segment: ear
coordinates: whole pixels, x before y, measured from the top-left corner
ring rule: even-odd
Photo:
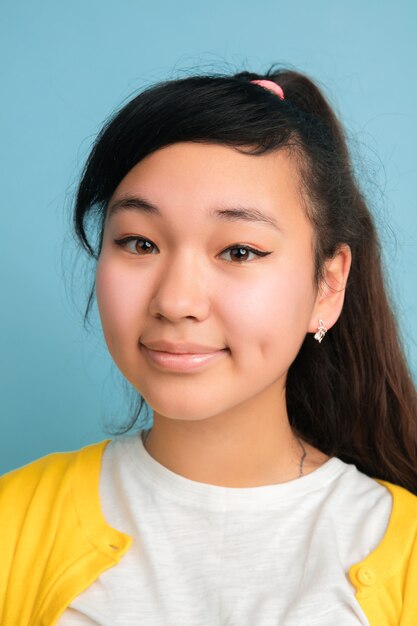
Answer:
[[[313,311],[310,321],[308,332],[314,333],[317,331],[319,320],[323,320],[324,325],[327,330],[332,327],[340,316],[344,302],[345,290],[352,260],[350,247],[344,243],[339,245],[333,257],[326,260],[323,270],[323,277],[319,286]]]

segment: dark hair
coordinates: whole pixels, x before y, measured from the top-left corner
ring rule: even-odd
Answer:
[[[89,156],[78,188],[74,216],[75,235],[89,254],[98,260],[102,242],[103,226],[107,204],[116,187],[133,166],[146,156],[164,146],[183,141],[203,142],[227,145],[256,156],[287,147],[296,158],[300,173],[306,212],[314,227],[316,280],[318,285],[324,260],[333,256],[340,242],[348,244],[353,254],[342,313],[320,347],[308,333],[287,375],[286,395],[290,425],[303,439],[327,454],[353,464],[365,474],[397,484],[417,494],[417,394],[403,352],[395,319],[392,312],[383,278],[380,246],[372,217],[356,181],[343,129],[320,89],[307,75],[287,69],[274,69],[274,65],[263,75],[244,71],[231,75],[218,74],[200,75],[164,81],[145,89],[114,115],[100,132]],[[259,86],[249,82],[254,79],[272,79],[284,89],[285,100]],[[96,226],[96,244],[91,243],[87,235],[90,219]],[[144,402],[142,397],[139,409],[124,432],[134,425]],[[93,285],[85,313],[87,317],[94,294]]]

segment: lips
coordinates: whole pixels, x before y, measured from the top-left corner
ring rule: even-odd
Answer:
[[[153,350],[142,344],[142,349],[150,363],[163,371],[184,372],[203,369],[223,358],[227,355],[228,349],[223,349],[208,353],[176,353]]]
[[[225,349],[223,345],[222,347],[209,346],[193,342],[173,342],[165,340],[157,340],[153,341],[147,341],[141,342],[144,346],[152,350],[166,353],[177,354],[193,354],[198,355],[219,352],[217,351]]]

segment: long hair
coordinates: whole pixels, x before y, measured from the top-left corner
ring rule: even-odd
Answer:
[[[161,82],[145,89],[112,116],[100,132],[87,160],[78,188],[73,219],[75,235],[89,255],[98,259],[101,250],[104,220],[108,202],[115,189],[132,167],[152,152],[173,143],[187,141],[223,144],[254,156],[285,148],[290,150],[299,167],[306,214],[314,228],[315,278],[318,286],[325,260],[332,257],[340,243],[347,243],[353,253],[342,313],[319,347],[309,333],[287,374],[286,396],[290,425],[304,440],[329,455],[353,464],[366,475],[399,484],[417,495],[417,394],[407,365],[383,276],[380,247],[373,219],[355,177],[343,128],[319,87],[307,75],[287,69],[274,69],[274,64],[264,75],[243,71],[232,75],[216,74],[194,76]],[[272,79],[284,89],[284,101],[260,86],[250,83],[254,79]],[[96,230],[96,243],[91,242],[87,233],[92,220]],[[144,402],[141,397],[140,407],[123,433],[134,425]],[[86,319],[94,296],[93,284],[85,313]]]

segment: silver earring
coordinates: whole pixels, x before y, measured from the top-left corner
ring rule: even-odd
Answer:
[[[323,339],[327,331],[327,329],[325,328],[323,320],[319,320],[319,324],[318,329],[314,336],[314,337],[320,344]]]

